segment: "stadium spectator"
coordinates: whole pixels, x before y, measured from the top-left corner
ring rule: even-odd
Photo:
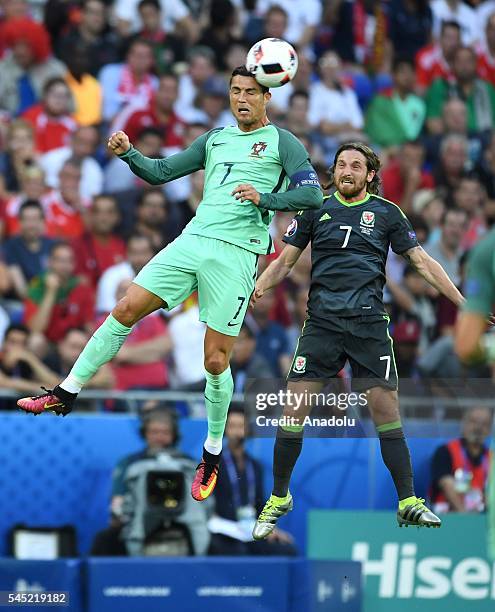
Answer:
[[[169,480],[182,474],[185,482],[178,489],[187,490],[194,475],[195,463],[178,449],[178,444],[180,435],[176,414],[170,408],[158,408],[148,412],[144,415],[139,433],[144,440],[145,445],[142,450],[128,455],[119,461],[112,474],[111,513],[110,526],[95,535],[90,554],[94,556],[123,556],[130,554],[173,556],[183,556],[189,554],[205,554],[209,543],[209,535],[206,529],[207,509],[208,504],[196,504],[188,494],[181,499],[170,499],[183,507],[173,520],[167,520],[169,536],[172,538],[168,545],[164,541],[160,551],[157,546],[152,552],[151,545],[155,529],[161,525],[165,517],[152,528],[149,521],[144,521],[148,502],[147,483],[137,489],[135,484],[144,477],[152,480],[150,471],[166,471]],[[140,542],[139,551],[133,548],[129,541],[133,525],[139,529],[144,542]],[[176,540],[180,531],[180,543]],[[163,500],[159,500],[164,507]]]
[[[102,89],[100,84],[94,76],[90,74],[89,70],[88,49],[83,43],[73,45],[70,55],[67,59],[67,65],[68,71],[66,75],[66,80],[72,95],[74,106],[74,112],[73,116],[78,125],[85,126],[89,126],[99,124],[102,118]]]
[[[103,172],[100,165],[94,158],[100,139],[97,128],[90,126],[78,127],[71,135],[69,145],[51,150],[40,157],[39,164],[44,171],[46,184],[53,189],[59,189],[59,177],[64,163],[71,158],[81,159],[81,179],[79,185],[79,192],[82,199],[89,199],[103,192]]]
[[[21,392],[36,392],[42,384],[56,384],[57,376],[43,364],[40,360],[28,347],[29,330],[23,325],[16,325],[12,324],[6,329],[0,349],[0,387],[4,389]],[[0,401],[0,410],[15,409],[15,401],[3,398]]]
[[[207,79],[204,83],[198,95],[196,102],[196,108],[184,117],[186,121],[194,123],[203,123],[211,128],[222,127],[233,124],[234,120],[232,114],[228,108],[228,89],[225,80],[219,76],[215,76]]]
[[[413,213],[420,216],[426,224],[427,228],[428,239],[433,242],[439,239],[440,235],[440,228],[442,219],[445,212],[445,204],[438,193],[434,190],[430,189],[421,189],[416,192],[413,198],[412,207]]]
[[[292,303],[291,313],[292,317],[291,325],[287,330],[288,339],[289,339],[290,354],[294,354],[296,350],[297,342],[301,334],[301,330],[307,317],[307,304],[309,292],[307,285],[301,285],[296,287],[291,297]]]
[[[155,312],[143,319],[134,326],[125,345],[111,363],[112,370],[115,380],[115,388],[120,390],[135,389],[165,389],[169,385],[167,364],[165,360],[171,351],[171,341],[165,321],[160,313]],[[131,279],[125,279],[118,284],[116,295],[116,301],[123,298],[128,287],[132,283]],[[103,321],[99,319],[98,324]]]
[[[440,238],[437,242],[427,243],[424,248],[430,256],[440,263],[454,284],[459,285],[460,279],[460,262],[463,251],[461,246],[464,234],[466,230],[468,220],[466,212],[460,209],[451,209],[446,211],[442,223]]]
[[[415,374],[415,370],[419,352],[418,348],[421,337],[421,325],[415,318],[407,320],[404,320],[394,325],[392,336],[394,344],[394,357],[398,374],[403,379],[412,378]]]
[[[492,411],[487,407],[477,407],[467,410],[463,418],[461,436],[437,448],[432,458],[431,465],[431,500],[435,511],[440,513],[453,512],[483,512],[485,508],[485,493],[489,468],[490,452],[484,442],[490,434],[492,422]]]
[[[45,235],[45,221],[43,209],[39,201],[35,200],[26,200],[21,206],[19,212],[19,234],[10,238],[2,246],[3,255],[9,273],[16,298],[22,300],[26,298],[29,283],[35,276],[39,276],[46,270],[49,254],[53,245],[54,241]]]
[[[391,159],[382,170],[381,175],[383,194],[386,199],[399,203],[403,211],[407,214],[412,210],[412,199],[417,190],[422,189],[431,189],[434,185],[434,181],[430,173],[423,169],[424,157],[424,148],[419,140],[406,142],[400,147],[397,156]]]
[[[468,165],[472,167],[476,166],[479,162],[485,144],[486,138],[478,132],[468,131],[467,122],[467,108],[465,102],[458,98],[453,97],[445,102],[442,113],[443,129],[442,133],[426,135],[424,141],[427,153],[427,161],[432,167],[438,159],[440,154],[441,144],[445,137],[452,134],[461,136],[467,139],[468,147]]]
[[[365,131],[372,142],[382,147],[388,147],[400,145],[407,141],[413,141],[417,139],[422,129],[426,112],[424,101],[414,93],[414,85],[415,81],[414,66],[411,60],[400,59],[394,62],[392,75],[393,79],[393,86],[389,91],[377,94],[372,99],[367,109],[366,116]]]
[[[195,101],[202,87],[208,78],[215,74],[214,54],[212,50],[207,47],[201,46],[190,48],[187,58],[188,62],[188,69],[186,73],[182,74],[179,80],[179,94],[175,108],[185,120],[195,109]]]
[[[264,30],[262,38],[275,38],[284,39],[285,33],[287,29],[289,16],[286,10],[279,4],[273,4],[266,12],[263,17],[263,28]]]
[[[80,185],[82,173],[82,165],[79,159],[73,157],[64,162],[59,173],[59,189],[50,191],[44,199],[47,227],[47,234],[52,237],[67,239],[79,238],[84,232],[86,219],[91,202],[87,199],[80,196]]]
[[[298,0],[286,0],[282,3],[277,0],[257,0],[256,9],[263,15],[272,6],[282,4],[288,15],[288,26],[284,34],[283,38],[296,45],[303,52],[306,47],[310,47],[321,19],[322,9],[321,3],[316,0],[307,0],[303,3]]]
[[[433,171],[435,185],[443,192],[445,202],[448,208],[453,207],[453,194],[458,187],[461,179],[464,175],[469,166],[468,152],[469,148],[469,144],[466,138],[460,135],[455,134],[451,134],[444,137],[441,142],[440,149],[440,153]]]
[[[461,247],[463,251],[471,249],[483,236],[486,232],[487,228],[484,216],[484,204],[485,196],[481,184],[475,175],[466,175],[461,179],[458,189],[454,192],[453,199],[455,207],[465,211],[467,218],[467,224],[465,228],[461,243]]]
[[[392,0],[388,14],[388,34],[394,50],[394,58],[397,60],[405,59],[411,61],[415,59],[417,53],[430,41],[432,25],[432,13],[429,4],[426,0]]]
[[[433,338],[436,326],[435,313],[431,299],[429,287],[421,275],[411,266],[406,266],[400,287],[388,279],[387,286],[394,298],[396,312],[394,318],[400,320],[394,328],[393,336],[398,342],[415,344],[418,354],[422,353]],[[412,322],[417,323],[417,327],[407,327],[404,323]],[[412,366],[408,362],[407,367]]]
[[[443,22],[453,21],[459,25],[463,44],[470,45],[476,42],[479,37],[478,25],[475,11],[469,6],[461,0],[433,0],[430,5],[433,15],[433,37],[437,39],[441,31],[441,26]]]
[[[113,193],[126,192],[142,188],[147,184],[133,173],[127,164],[122,164],[120,159],[113,157],[108,163],[104,170],[104,190],[109,193]],[[138,150],[144,155],[148,157],[155,158],[161,157],[161,149],[163,141],[163,133],[159,128],[153,127],[145,127],[139,133],[136,138],[134,146]]]
[[[57,54],[65,63],[69,63],[71,54],[76,46],[83,46],[86,50],[88,61],[88,67],[92,76],[96,77],[103,66],[117,62],[119,57],[118,38],[114,32],[108,26],[107,6],[103,0],[83,0],[81,9],[79,22],[71,27],[67,33],[63,34],[57,42],[56,47]]]
[[[149,238],[155,251],[160,250],[170,242],[172,238],[168,231],[170,227],[169,205],[166,197],[163,191],[159,188],[151,188],[144,191],[138,201],[136,212],[136,219],[134,229],[136,232]]]
[[[82,277],[75,276],[75,255],[72,247],[65,243],[57,243],[52,248],[50,254],[46,271],[32,280],[29,286],[25,304],[24,320],[30,331],[37,336],[36,341],[41,343],[40,335],[44,337],[51,342],[57,342],[62,339],[68,329],[74,327],[82,327],[89,332],[93,332],[94,310],[94,293],[88,282]]]
[[[186,3],[181,0],[168,0],[165,2],[161,2],[161,9],[162,24],[165,32],[175,34],[177,37],[182,38],[190,45],[196,41],[199,33],[199,24],[192,17]],[[141,26],[138,9],[140,0],[117,0],[114,4],[113,8],[116,21],[116,29],[119,34],[124,37],[138,32]]]
[[[283,126],[299,138],[310,136],[312,129],[309,123],[308,112],[309,114],[309,96],[307,92],[297,90],[292,93],[289,99],[289,105]]]
[[[174,108],[178,95],[178,79],[176,75],[168,73],[160,77],[158,88],[147,107],[135,110],[133,106],[129,106],[115,119],[114,128],[118,129],[122,128],[128,135],[131,141],[135,142],[144,128],[152,126],[162,132],[162,147],[182,147],[185,125],[183,119],[175,112]]]
[[[373,2],[368,2],[360,0],[352,2],[339,0],[327,4],[327,20],[333,30],[330,42],[331,48],[341,57],[343,62],[356,65],[357,70],[361,71],[362,67],[374,73],[390,72],[386,69],[390,59],[390,46],[387,40],[387,3],[380,0]],[[300,3],[301,8],[305,6],[304,3]]]
[[[311,125],[322,137],[322,145],[328,160],[332,157],[341,142],[345,140],[362,140],[361,130],[364,124],[363,117],[355,92],[342,83],[342,66],[339,56],[333,52],[326,52],[321,58],[318,63],[321,80],[310,86],[310,96],[309,121]]]
[[[154,47],[155,67],[158,74],[162,74],[167,71],[171,71],[174,64],[183,60],[185,56],[185,50],[183,40],[172,33],[167,33],[163,27],[161,6],[159,0],[140,0],[138,7],[142,30],[138,34],[139,38],[149,41]]]
[[[5,110],[13,116],[17,116],[38,102],[44,86],[47,81],[56,77],[63,77],[66,71],[64,64],[51,56],[51,48],[48,33],[42,25],[27,17],[11,20],[2,27],[2,36],[5,46],[12,52],[0,61],[0,108]]]
[[[8,198],[5,202],[0,219],[1,234],[7,236],[11,236],[19,233],[19,210],[24,201],[30,199],[35,200],[39,200],[46,214],[47,210],[47,199],[46,188],[44,178],[44,173],[34,160],[27,158],[23,164],[19,171],[18,178],[20,182],[20,188],[18,193]]]
[[[215,513],[208,523],[210,529],[213,533],[209,550],[209,555],[225,555],[229,556],[242,555],[272,555],[293,556],[297,554],[292,535],[276,527],[266,540],[254,543],[251,534],[254,521],[263,506],[263,469],[261,464],[245,451],[246,430],[248,425],[241,407],[234,404],[230,407],[225,428],[226,443],[223,448],[218,478],[214,494]]]
[[[234,382],[234,393],[243,393],[247,380],[252,379],[260,379],[266,377],[266,373],[270,371],[270,366],[265,357],[256,352],[256,339],[255,334],[249,325],[244,323],[241,329],[237,340],[234,346],[231,361],[231,369]]]
[[[85,328],[72,327],[66,330],[63,336],[52,348],[52,349],[43,360],[46,366],[53,372],[57,379],[68,374],[80,352],[89,339],[90,335]],[[88,383],[88,388],[99,389],[115,389],[115,379],[110,364],[105,364],[93,377]]]
[[[270,90],[272,95],[268,109],[269,116],[283,116],[283,113],[287,112],[291,95],[296,91],[301,91],[310,94],[310,88],[313,82],[313,67],[311,62],[305,54],[298,53],[299,62],[298,69],[294,78],[290,83],[278,88],[273,88]]]
[[[132,280],[136,275],[153,256],[155,253],[153,246],[149,237],[136,234],[129,236],[126,245],[126,257],[125,261],[112,266],[103,273],[99,281],[97,289],[96,308],[98,314],[111,312],[116,303],[116,295],[118,286],[121,281],[128,279]]]
[[[42,153],[67,145],[72,132],[76,129],[77,125],[70,115],[71,109],[71,95],[69,87],[63,78],[58,77],[48,80],[43,87],[42,102],[36,104],[23,113],[22,117],[32,125],[34,129],[35,150]]]
[[[187,199],[183,200],[178,203],[178,207],[181,217],[178,229],[179,232],[189,223],[196,213],[196,211],[203,197],[204,181],[204,169],[191,174],[190,180],[191,190]]]
[[[171,372],[172,386],[176,389],[195,391],[203,391],[205,387],[204,362],[204,349],[203,340],[207,325],[200,321],[197,293],[194,293],[179,307],[170,312],[169,331],[172,342],[173,371]]]
[[[495,86],[495,8],[493,8],[494,12],[487,18],[485,29],[485,37],[480,40],[476,46],[476,50],[478,58],[477,69],[479,77]]]
[[[281,377],[286,375],[288,371],[292,360],[292,356],[289,352],[288,338],[285,330],[280,323],[270,320],[270,314],[275,303],[275,296],[274,292],[268,292],[258,301],[255,309],[247,315],[246,320],[247,324],[250,325],[256,336],[256,352],[265,358],[269,364],[272,375],[276,377]]]
[[[476,172],[490,200],[495,200],[495,133],[492,133],[486,148],[479,162]]]
[[[105,121],[112,121],[121,110],[129,103],[136,107],[148,106],[158,85],[157,79],[152,73],[154,59],[152,45],[147,41],[136,39],[130,43],[124,63],[106,64],[101,70],[98,77],[103,93],[103,109],[102,116]]]
[[[8,197],[21,190],[20,179],[20,175],[25,171],[26,167],[33,163],[37,157],[34,147],[34,132],[31,124],[21,119],[16,119],[10,123],[6,135],[5,151],[0,151],[0,200]]]
[[[120,220],[120,215],[116,199],[110,195],[102,194],[95,197],[88,214],[88,227],[80,237],[72,242],[76,258],[76,273],[87,277],[95,290],[102,274],[109,268],[120,263],[124,260],[126,252],[125,242],[115,233]]]
[[[215,62],[220,71],[226,70],[226,64],[225,59],[228,49],[236,40],[235,32],[236,24],[236,10],[231,0],[217,0],[209,5],[209,13],[208,26],[204,30],[197,44],[207,46],[215,53]]]
[[[453,70],[453,64],[456,51],[461,45],[461,34],[458,22],[447,21],[442,23],[440,37],[438,42],[433,42],[419,51],[416,57],[416,86],[419,93],[424,93],[437,78],[441,78],[450,81],[454,79]]]
[[[426,93],[427,117],[427,127],[429,132],[433,134],[441,133],[443,129],[442,114],[442,109],[446,101],[452,97],[459,98],[466,102],[468,114],[467,124],[470,131],[481,132],[489,130],[493,128],[495,117],[495,88],[488,82],[477,77],[477,59],[475,51],[470,47],[460,47],[455,53],[453,65],[453,78],[452,83],[443,78],[436,79]]]

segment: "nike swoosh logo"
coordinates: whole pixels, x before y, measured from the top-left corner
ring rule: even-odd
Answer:
[[[46,402],[45,401],[44,408],[46,410],[56,407],[61,406],[63,406],[63,404],[62,402],[52,403],[54,404],[49,404]]]
[[[212,143],[212,147],[214,147],[223,145],[227,144],[224,142],[220,142],[222,143]]]
[[[200,494],[203,499],[206,499],[210,494],[214,487],[216,483],[217,477],[215,476],[214,478],[207,488],[205,488],[202,484],[200,487]]]
[[[240,325],[240,322],[236,323],[232,323],[230,321],[227,325],[230,327]]]

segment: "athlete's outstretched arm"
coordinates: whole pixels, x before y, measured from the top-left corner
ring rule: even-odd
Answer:
[[[153,185],[159,185],[192,173],[204,167],[206,144],[209,133],[204,134],[195,140],[186,150],[164,159],[153,159],[145,156],[135,149],[124,132],[116,132],[109,138],[108,148],[128,164],[133,173]]]
[[[257,280],[255,289],[251,297],[250,305],[254,306],[257,300],[261,298],[266,291],[280,283],[290,272],[302,253],[302,249],[290,245],[286,245],[277,259],[272,262],[265,270]]]
[[[452,301],[457,306],[461,306],[464,302],[464,298],[447,274],[441,265],[427,253],[420,245],[407,250],[403,255],[425,280],[442,294]]]

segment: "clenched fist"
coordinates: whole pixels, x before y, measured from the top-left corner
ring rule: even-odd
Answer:
[[[130,142],[128,136],[122,131],[118,131],[113,133],[112,133],[108,141],[108,147],[113,153],[117,155],[121,155],[125,153],[129,150],[130,146]]]

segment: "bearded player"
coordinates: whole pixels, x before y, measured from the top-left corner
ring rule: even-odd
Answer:
[[[431,285],[457,305],[463,302],[462,296],[440,265],[419,246],[414,230],[401,209],[393,203],[378,196],[380,160],[369,147],[361,143],[348,143],[341,146],[336,154],[332,171],[335,193],[324,198],[324,204],[319,211],[300,211],[290,225],[284,238],[286,245],[279,257],[265,270],[258,280],[252,299],[253,303],[288,274],[307,245],[311,242],[312,269],[307,318],[302,330],[288,377],[288,389],[304,398],[320,392],[328,379],[335,377],[349,359],[356,389],[367,391],[367,400],[380,442],[382,458],[393,479],[399,500],[397,518],[400,525],[439,527],[441,522],[415,494],[411,461],[401,422],[397,389],[398,381],[391,337],[388,330],[389,320],[383,304],[383,286],[385,282],[385,268],[389,247],[403,256]],[[275,445],[273,471],[274,483],[272,494],[258,518],[252,534],[255,539],[263,539],[272,532],[278,519],[292,508],[293,503],[289,488],[291,474],[302,448],[304,418],[311,412],[311,404],[295,410],[286,404],[283,415],[297,420],[285,419],[297,425],[278,428]]]
[[[268,228],[275,210],[319,209],[323,198],[317,178],[304,147],[292,134],[269,123],[265,110],[271,96],[268,89],[260,85],[243,66],[233,70],[230,82],[230,107],[238,125],[213,129],[196,139],[187,150],[165,159],[151,159],[144,156],[132,146],[124,132],[113,133],[108,142],[109,149],[127,163],[135,174],[151,184],[159,185],[205,168],[204,194],[195,216],[177,239],[156,255],[138,274],[125,295],[86,345],[66,379],[54,388],[39,396],[18,400],[18,407],[35,415],[48,410],[65,415],[71,411],[77,395],[100,367],[115,356],[135,324],[145,316],[161,308],[172,309],[198,290],[200,318],[207,326],[204,343],[206,379],[205,400],[208,422],[208,433],[191,492],[195,500],[202,501],[211,494],[216,483],[226,417],[233,391],[233,381],[229,364],[232,348],[241,326],[254,287],[258,257],[273,250]]]

